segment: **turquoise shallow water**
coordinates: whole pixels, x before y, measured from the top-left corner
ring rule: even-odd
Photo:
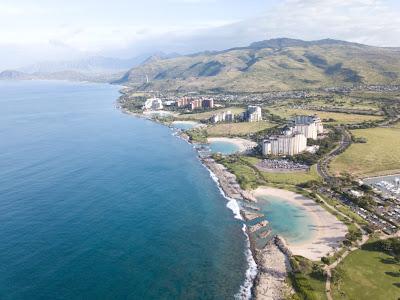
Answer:
[[[278,234],[284,237],[288,241],[292,243],[299,243],[308,240],[312,235],[313,223],[308,214],[301,206],[297,206],[290,203],[282,198],[269,196],[259,198],[258,206],[261,208],[261,212],[265,214],[266,218],[270,223],[272,234]]]
[[[210,148],[211,152],[215,153],[219,153],[228,155],[233,154],[239,151],[240,149],[238,146],[232,143],[219,141],[215,141],[210,143]]]
[[[106,85],[57,82],[28,82],[0,82],[0,299],[231,299],[243,283],[247,266],[244,250],[246,245],[241,221],[234,219],[217,187],[197,158],[192,146],[172,135],[170,129],[152,122],[123,114],[114,107],[119,87]]]

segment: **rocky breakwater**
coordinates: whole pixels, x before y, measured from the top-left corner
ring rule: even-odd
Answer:
[[[243,210],[241,211],[242,217],[243,217],[245,221],[251,221],[260,218],[264,217],[264,214],[256,212],[246,211],[248,210]]]
[[[283,240],[279,236],[274,236],[266,245],[262,250],[255,249],[256,254],[255,256],[258,267],[258,272],[253,289],[253,294],[255,299],[270,300],[283,300],[292,292],[286,282],[287,275],[291,270],[289,259],[290,251],[289,252]]]
[[[274,242],[281,251],[289,258],[291,258],[293,254],[292,253],[283,237],[277,235],[275,236],[274,237]]]
[[[266,220],[264,220],[254,225],[249,228],[250,233],[253,233],[267,226],[268,226],[269,222]]]
[[[211,158],[203,158],[202,161],[203,163],[218,179],[220,186],[224,192],[227,197],[232,198],[238,200],[246,200],[252,202],[256,202],[256,199],[250,192],[242,190],[239,184],[237,183],[236,176],[228,171],[226,167],[216,162]]]

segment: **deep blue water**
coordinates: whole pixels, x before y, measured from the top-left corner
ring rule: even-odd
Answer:
[[[245,244],[241,221],[235,219],[205,168],[199,162],[191,145],[171,135],[171,129],[151,122],[126,115],[115,108],[115,101],[118,96],[118,86],[56,82],[0,82],[0,299],[228,299],[240,290],[247,264],[244,252]]]

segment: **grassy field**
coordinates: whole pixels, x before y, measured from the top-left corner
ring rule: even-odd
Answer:
[[[365,250],[357,250],[347,256],[337,268],[340,280],[332,286],[333,296],[334,300],[342,299],[351,300],[355,299],[372,300],[379,300],[398,299],[400,296],[400,264],[394,260],[391,256],[381,252]]]
[[[352,131],[355,137],[363,137],[367,139],[367,143],[351,144],[350,148],[336,158],[332,163],[330,168],[333,173],[338,174],[345,172],[352,174],[359,177],[389,173],[398,171],[400,168],[400,126],[398,125],[394,128],[373,128],[356,130]]]
[[[230,123],[226,123],[214,125],[207,128],[207,132],[209,136],[241,136],[246,135],[251,133],[255,133],[274,126],[272,124],[266,121],[262,121],[260,122],[252,122]]]
[[[304,108],[307,108],[309,106],[314,106],[335,109],[348,109],[367,110],[375,112],[379,112],[380,108],[377,101],[365,99],[358,99],[345,95],[334,95],[333,98],[327,97],[332,95],[327,95],[321,94],[320,98],[302,100],[301,102],[297,99],[286,101],[291,106],[300,105],[304,105]]]
[[[334,122],[329,122],[329,124],[349,124],[360,123],[366,121],[374,121],[383,119],[379,116],[352,114],[328,112],[300,109],[296,109],[277,107],[271,107],[267,109],[269,109],[273,114],[278,115],[285,118],[289,118],[295,115],[311,115],[316,114],[322,119],[334,119]]]
[[[327,299],[325,291],[325,276],[323,276],[321,268],[321,264],[315,263],[303,257],[299,256],[293,256],[291,259],[291,264],[293,271],[288,278],[289,282],[292,286],[296,292],[296,296],[288,299],[304,299],[323,300]]]
[[[266,183],[258,171],[254,168],[242,157],[229,157],[225,158],[220,158],[216,160],[225,166],[231,172],[236,175],[238,182],[243,189],[248,190],[257,188],[258,186]]]
[[[236,107],[230,107],[221,109],[215,110],[213,110],[197,113],[183,114],[177,117],[180,119],[201,121],[199,120],[205,120],[209,119],[212,115],[226,111],[230,110],[231,112],[235,114],[239,114],[245,111],[245,109],[244,108]]]
[[[316,169],[316,166],[312,166],[309,171],[305,172],[280,173],[260,172],[265,180],[270,183],[276,184],[295,185],[305,183],[311,181],[319,181],[320,179]],[[254,165],[261,161],[260,159],[252,157],[245,157],[242,159]]]

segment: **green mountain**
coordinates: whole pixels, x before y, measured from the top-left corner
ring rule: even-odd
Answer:
[[[320,87],[347,86],[358,84],[400,84],[400,48],[383,48],[329,39],[314,41],[305,41],[293,39],[274,39],[254,43],[246,47],[233,48],[223,51],[205,52],[165,59],[156,57],[148,60],[139,66],[133,68],[116,82],[143,90],[177,90],[188,91],[205,90],[259,92],[277,90],[311,89]]]

